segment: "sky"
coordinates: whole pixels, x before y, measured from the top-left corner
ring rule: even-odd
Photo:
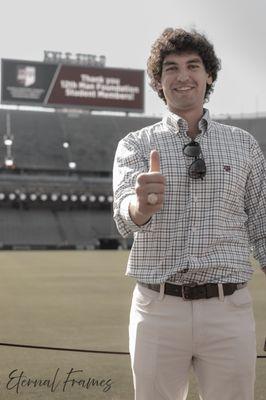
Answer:
[[[22,0],[6,0],[1,3],[2,17],[0,27],[0,58],[5,58],[42,61],[44,50],[92,54],[106,56],[106,66],[111,67],[141,69],[146,70],[146,63],[153,43],[166,27],[190,29],[194,28],[205,34],[214,45],[217,55],[221,60],[222,66],[214,91],[211,95],[210,101],[205,105],[215,116],[254,113],[258,115],[266,113],[266,43],[266,0],[195,0],[181,1],[165,0],[161,1],[151,0],[74,0]],[[145,84],[145,114],[151,116],[162,116],[165,111],[165,104],[148,85],[148,78],[146,73]]]

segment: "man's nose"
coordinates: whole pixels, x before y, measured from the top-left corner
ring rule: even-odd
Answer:
[[[189,75],[187,70],[185,69],[181,70],[180,70],[178,75],[178,79],[180,82],[184,82],[188,80],[189,79]]]

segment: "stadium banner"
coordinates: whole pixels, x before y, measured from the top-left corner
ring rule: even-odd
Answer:
[[[90,109],[132,112],[144,112],[144,71],[130,69],[99,67],[76,66],[64,64],[50,64],[39,62],[6,59],[2,59],[1,99],[3,104],[7,104],[56,107],[85,107]]]

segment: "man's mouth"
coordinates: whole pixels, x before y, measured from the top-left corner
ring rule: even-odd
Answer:
[[[180,92],[187,92],[193,89],[195,87],[189,86],[183,86],[185,87],[174,88],[175,91]]]

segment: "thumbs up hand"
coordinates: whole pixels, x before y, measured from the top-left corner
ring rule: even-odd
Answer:
[[[157,150],[152,150],[150,154],[150,167],[148,172],[139,174],[136,181],[135,190],[136,194],[134,200],[130,203],[129,208],[130,215],[134,223],[139,226],[145,224],[151,217],[154,214],[162,209],[165,189],[165,178],[160,172],[160,159],[159,154]]]
[[[157,150],[152,150],[150,154],[150,167],[149,172],[159,172],[160,174],[160,158],[159,154]]]

